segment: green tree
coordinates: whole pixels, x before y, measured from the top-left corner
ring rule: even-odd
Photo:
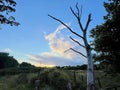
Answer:
[[[96,26],[92,31],[91,29],[91,35],[94,39],[93,43],[94,47],[95,50],[97,54],[95,56],[95,60],[100,62],[100,65],[107,65],[107,68],[116,72],[120,72],[120,59],[119,61],[120,53],[120,24],[119,26],[120,22],[120,0],[109,0],[109,2],[104,2],[104,6],[107,12],[107,14],[108,15],[104,16],[104,23],[101,25]]]
[[[9,56],[9,53],[1,52],[0,53],[0,69],[12,67],[17,67],[19,65],[16,59],[15,59],[11,56]]]
[[[0,24],[7,24],[13,26],[13,25],[16,26],[20,25],[18,24],[20,23],[16,22],[14,17],[9,15],[10,12],[15,12],[15,10],[16,2],[13,0],[0,0]]]
[[[23,67],[27,67],[32,68],[36,66],[30,65],[32,64],[25,62],[23,62],[18,66]]]

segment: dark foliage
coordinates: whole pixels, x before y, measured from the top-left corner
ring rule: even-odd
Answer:
[[[16,79],[16,83],[19,84],[23,84],[28,83],[28,79],[27,74],[23,73],[21,73],[21,75],[20,73]]]
[[[56,90],[67,90],[67,85],[70,79],[70,78],[65,72],[58,70],[45,70],[41,72],[40,73],[38,76],[39,81],[40,79],[40,86],[43,87],[41,86],[45,87],[43,86],[47,85],[52,87]]]
[[[31,63],[23,62],[18,66],[21,67],[26,68],[24,67],[30,68],[34,68],[36,66],[29,64]]]
[[[83,64],[85,65],[83,65],[79,66],[81,65],[73,66],[67,66],[61,67],[62,69],[69,70],[87,70],[87,65]]]
[[[104,6],[107,12],[107,14],[108,15],[104,16],[104,23],[100,25],[96,26],[97,27],[92,30],[91,31],[91,35],[94,39],[93,46],[94,44],[94,50],[98,53],[95,56],[95,60],[100,62],[100,66],[101,65],[108,69],[109,71],[114,72],[120,72],[120,59],[119,61],[120,53],[120,24],[119,26],[120,22],[120,0],[109,0],[109,2],[104,2]]]
[[[9,53],[0,52],[0,69],[13,67],[17,67],[19,64],[16,59],[11,56],[9,56]]]
[[[14,20],[16,19],[12,16],[9,16],[10,11],[11,12],[15,12],[15,10],[16,2],[13,0],[0,0],[0,24],[8,24],[12,26],[14,25],[17,26],[20,24]]]
[[[21,73],[31,73],[38,72],[42,69],[40,68],[38,68],[34,66],[29,63],[23,62],[20,64],[18,62],[15,58],[12,57],[14,56],[9,56],[9,53],[1,52],[0,52],[0,75],[13,75]]]
[[[25,67],[21,68],[23,67],[16,67],[18,68],[14,67],[16,68],[11,68],[1,69],[0,72],[0,76],[9,75],[14,75],[22,73],[37,73],[41,71],[41,68],[36,68],[38,67],[33,68]]]

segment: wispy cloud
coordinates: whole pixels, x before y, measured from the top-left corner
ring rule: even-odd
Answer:
[[[79,60],[81,59],[69,59],[57,56],[51,56],[53,55],[49,56],[46,57],[46,55],[41,54],[43,55],[29,55],[29,59],[32,61],[35,61],[37,65],[38,64],[40,66],[59,66],[72,65],[80,65],[87,62],[85,61],[87,60],[81,60],[83,59]]]
[[[0,50],[0,52],[12,53],[11,52],[13,51],[9,48],[7,48],[3,50]]]
[[[60,25],[55,31],[47,35],[45,35],[45,39],[47,40],[51,51],[49,52],[44,52],[38,55],[26,55],[28,56],[30,60],[35,61],[43,65],[62,65],[60,66],[67,65],[76,65],[86,63],[85,57],[84,59],[82,56],[81,56],[72,51],[71,50],[65,53],[64,51],[70,48],[75,47],[76,47],[76,43],[75,45],[70,39],[66,39],[64,34],[61,31],[64,29],[66,29],[66,27],[62,25]],[[77,50],[80,50],[85,53],[84,51],[85,50],[80,48],[78,49],[77,47]]]
[[[58,27],[54,32],[49,34],[45,36],[45,39],[48,41],[49,45],[50,48],[52,53],[54,53],[58,54],[62,56],[65,54],[64,51],[72,47],[73,47],[73,45],[70,41],[65,39],[65,37],[61,34],[61,30],[65,29],[66,27],[62,25],[58,26]]]

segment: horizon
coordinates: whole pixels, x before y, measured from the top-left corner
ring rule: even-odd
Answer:
[[[29,1],[22,0],[18,1],[16,0],[17,5],[16,6],[16,12],[9,14],[13,15],[20,24],[18,27],[11,26],[7,25],[0,25],[2,29],[1,31],[0,29],[0,40],[1,44],[0,48],[0,52],[6,52],[10,53],[10,56],[13,56],[19,63],[23,62],[27,62],[33,64],[31,65],[40,66],[47,66],[45,67],[54,66],[61,66],[66,65],[64,66],[75,65],[80,65],[85,64],[88,62],[85,58],[78,54],[72,51],[70,51],[66,53],[64,53],[64,51],[72,47],[73,47],[78,50],[85,54],[86,53],[84,49],[80,47],[77,46],[74,42],[69,39],[69,36],[73,36],[76,39],[83,43],[80,39],[71,33],[62,25],[56,21],[47,16],[49,15],[48,14],[52,15],[61,20],[75,30],[76,32],[81,34],[81,32],[78,26],[75,18],[72,14],[70,10],[70,5],[75,11],[75,6],[77,2],[79,7],[83,6],[81,22],[83,22],[82,23],[84,27],[87,20],[87,17],[90,12],[92,15],[92,20],[88,28],[88,40],[90,41],[92,40],[89,36],[90,35],[89,31],[96,26],[101,24],[104,22],[103,17],[106,13],[105,8],[104,10],[103,2],[108,0],[103,0],[89,1],[91,0],[85,1],[79,0],[75,0],[67,1],[69,0],[58,1],[54,0],[50,1],[46,0],[38,1]]]

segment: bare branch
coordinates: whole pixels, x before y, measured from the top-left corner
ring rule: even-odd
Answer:
[[[64,53],[68,52],[70,49],[70,48],[66,50],[65,49]]]
[[[91,20],[91,14],[89,14],[88,17],[88,19],[84,30],[86,31],[88,27]]]
[[[86,56],[80,52],[72,48],[70,48],[70,49],[79,54],[86,58],[88,57]]]
[[[83,48],[87,48],[83,45],[79,43],[81,42],[78,42],[78,41],[74,39],[70,36],[70,39],[77,43],[79,45],[83,47]]]
[[[86,58],[88,57],[86,56],[80,52],[72,48],[69,48],[69,49],[64,52],[66,52],[70,50],[71,50],[81,55]]]
[[[83,27],[81,23],[80,19],[78,19],[78,23],[80,28],[81,28],[82,31],[84,31]]]
[[[79,15],[80,19],[82,16],[82,10],[83,6],[81,5],[80,17]]]
[[[73,15],[77,18],[78,18],[78,16],[72,8],[70,6],[70,9]]]
[[[71,32],[81,38],[84,39],[84,37],[83,37],[77,33],[72,30],[69,26],[60,20],[50,15],[47,15],[50,17],[55,20],[59,22],[63,25]]]
[[[76,3],[76,6],[78,17],[80,16],[80,11],[78,7],[78,3]]]
[[[82,24],[81,23],[80,19],[81,19],[81,14],[80,14],[80,11],[76,3],[77,15],[74,10],[70,7],[70,9],[73,14],[76,17],[77,20],[81,30],[84,31]],[[82,11],[82,10],[81,10]],[[81,13],[82,13],[82,12]]]

